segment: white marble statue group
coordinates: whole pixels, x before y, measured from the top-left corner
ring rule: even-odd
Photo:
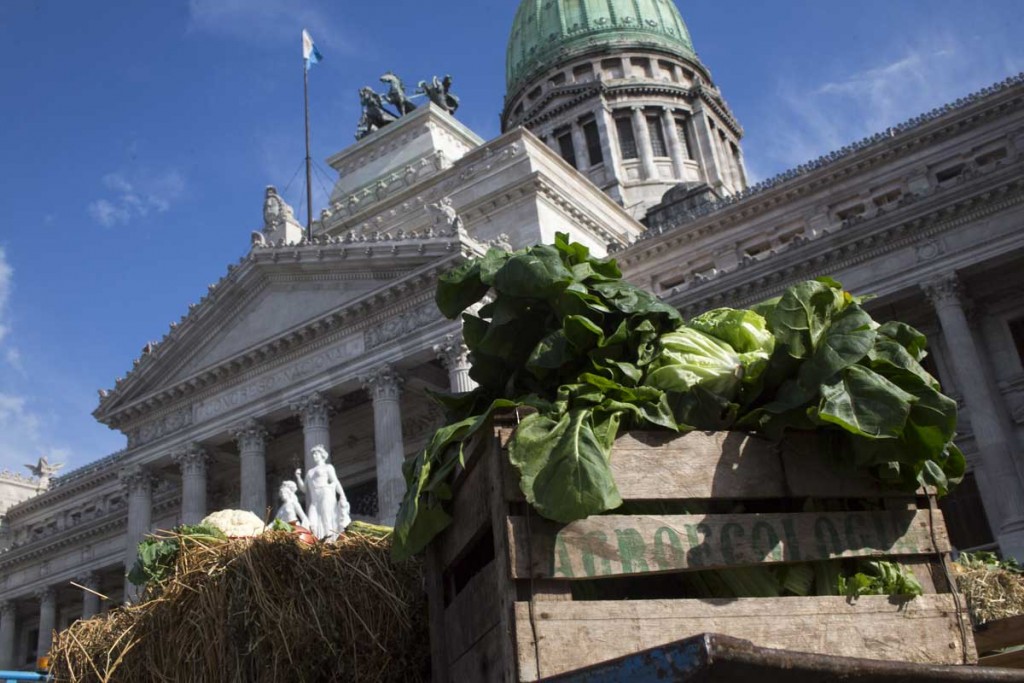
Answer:
[[[350,506],[334,468],[328,461],[328,450],[322,445],[316,445],[310,451],[314,464],[303,477],[301,469],[295,471],[296,481],[286,480],[282,482],[279,491],[281,504],[276,513],[276,518],[289,523],[297,523],[309,529],[320,540],[335,540],[350,523]],[[300,503],[297,492],[303,493],[306,500],[305,509]]]

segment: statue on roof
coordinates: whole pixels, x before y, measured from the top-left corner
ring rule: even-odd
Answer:
[[[49,487],[50,479],[57,471],[64,467],[63,463],[50,464],[46,456],[41,456],[35,465],[27,464],[24,466],[29,469],[33,476],[38,479],[38,489],[45,489]]]
[[[362,116],[357,126],[356,139],[360,140],[375,131],[397,120],[398,117],[393,114],[384,107],[382,96],[369,87],[362,87],[359,92],[360,102],[363,108]]]
[[[300,242],[304,234],[303,228],[294,217],[294,212],[291,206],[284,201],[274,186],[266,186],[263,210],[264,226],[260,233],[253,232],[252,241],[254,245],[264,246],[268,244],[272,245],[281,242],[285,244],[291,244]]]
[[[450,114],[454,114],[458,108],[460,103],[459,98],[450,92],[452,77],[446,74],[444,78],[439,80],[437,76],[433,76],[431,82],[420,81],[418,85],[418,93],[424,94],[432,103],[441,108]]]
[[[434,223],[437,224],[443,223],[447,230],[448,234],[455,235],[464,230],[464,222],[458,214],[454,206],[450,197],[445,196],[435,203],[425,205],[425,209],[434,215]]]
[[[388,85],[390,90],[383,96],[385,101],[393,106],[397,110],[399,117],[412,112],[417,108],[405,91],[403,83],[399,77],[392,72],[388,71],[380,77],[380,81]]]

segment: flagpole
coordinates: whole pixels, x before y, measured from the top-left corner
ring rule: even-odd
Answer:
[[[307,216],[306,237],[307,241],[312,242],[312,207],[311,174],[310,137],[309,114],[308,79],[308,62],[304,57],[303,62],[304,82],[305,146],[306,155],[305,159],[306,181],[307,207]]]

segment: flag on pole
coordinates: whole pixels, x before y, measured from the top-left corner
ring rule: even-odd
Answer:
[[[322,60],[322,55],[315,45],[307,30],[303,30],[302,34],[303,56],[305,67],[308,70],[311,65],[318,63]]]

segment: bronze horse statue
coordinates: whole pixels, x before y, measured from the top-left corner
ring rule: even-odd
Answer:
[[[383,96],[385,101],[395,107],[399,116],[405,115],[416,109],[416,105],[411,100],[406,93],[402,82],[400,78],[392,72],[389,71],[380,77],[380,81],[388,85],[390,90]]]
[[[392,122],[396,121],[397,117],[386,109],[383,105],[382,96],[369,87],[364,87],[359,90],[360,102],[363,108],[362,116],[357,126],[356,139],[360,139]]]

